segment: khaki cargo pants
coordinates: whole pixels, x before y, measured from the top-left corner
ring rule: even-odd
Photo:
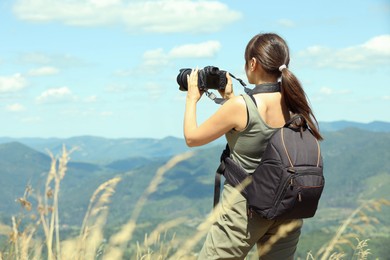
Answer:
[[[249,218],[247,214],[247,207],[245,198],[234,188],[229,185],[225,184],[222,194],[221,207],[221,213],[216,222],[212,225],[202,249],[198,257],[199,260],[217,259],[244,259],[253,246],[257,243],[258,251],[260,255],[259,259],[266,260],[279,260],[294,259],[294,255],[298,242],[302,224],[302,220],[266,220],[255,214]]]

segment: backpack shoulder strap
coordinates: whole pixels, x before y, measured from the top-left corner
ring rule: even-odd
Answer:
[[[233,187],[239,187],[249,176],[243,168],[230,157],[230,150],[227,144],[226,147],[221,156],[221,162],[216,172],[215,178],[214,197],[214,207],[219,203],[221,184],[221,175],[224,175],[227,184],[231,185]],[[242,189],[241,193],[245,196],[247,195],[246,185],[241,187]]]
[[[299,119],[304,120],[304,117],[300,114],[296,114],[290,118],[285,124],[284,127],[288,127],[297,120]]]
[[[299,119],[304,120],[304,126],[304,127],[308,129],[305,130],[311,132],[309,127],[307,125],[305,118],[300,114],[296,114],[288,120],[284,126],[284,127],[281,128],[281,138],[283,146],[291,167],[294,167],[290,156],[286,147],[285,141],[284,138],[284,128],[289,128],[295,121]],[[317,139],[313,135],[314,140],[316,141],[317,149],[317,167],[319,167],[321,156],[321,151],[319,143]],[[303,130],[302,128],[303,126],[301,126],[301,134]]]
[[[230,149],[227,143],[226,146],[221,155],[220,162],[220,164],[216,171],[215,177],[214,190],[214,198],[213,207],[215,207],[219,202],[220,197],[221,181],[221,175],[223,175],[226,167],[225,162],[225,158],[230,156]]]

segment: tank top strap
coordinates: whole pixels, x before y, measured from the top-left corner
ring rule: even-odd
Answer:
[[[255,122],[258,123],[259,121],[263,124],[263,120],[262,120],[258,111],[258,109],[254,101],[249,95],[245,94],[242,94],[243,97],[247,107],[248,119],[248,125]]]

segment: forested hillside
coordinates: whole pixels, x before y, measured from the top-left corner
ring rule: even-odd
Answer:
[[[202,149],[191,149],[185,147],[183,139],[170,138],[163,140],[135,141],[127,143],[128,154],[111,154],[106,158],[119,157],[109,161],[99,159],[93,162],[91,158],[102,158],[102,149],[90,139],[82,151],[88,151],[87,162],[79,161],[84,156],[77,156],[78,150],[72,152],[66,173],[62,181],[59,195],[61,227],[62,232],[65,236],[77,233],[87,209],[91,196],[99,185],[115,177],[121,178],[112,196],[105,230],[107,237],[114,232],[131,217],[139,200],[147,187],[155,178],[156,171],[174,155],[193,150],[194,154],[190,158],[180,162],[165,173],[156,191],[152,192],[143,206],[137,221],[137,228],[133,240],[142,240],[145,234],[150,232],[160,223],[181,217],[188,219],[173,229],[179,237],[188,237],[211,210],[212,204],[214,175],[223,145],[209,146]],[[390,182],[390,132],[375,132],[348,128],[343,130],[324,133],[325,139],[321,144],[324,162],[326,184],[317,215],[312,219],[306,220],[300,245],[298,255],[305,258],[308,251],[317,251],[325,241],[329,240],[343,221],[357,208],[371,200],[383,198],[390,200],[388,189]],[[36,214],[37,197],[32,195],[28,198],[32,204],[32,211],[26,213],[21,208],[17,198],[23,197],[25,186],[30,185],[33,189],[32,194],[42,193],[51,162],[50,156],[19,142],[0,143],[0,196],[2,200],[0,207],[0,224],[10,225],[12,216],[23,214]],[[372,253],[378,256],[386,256],[390,253],[388,248],[381,247],[380,243],[390,243],[390,207],[385,207],[380,211],[373,209],[361,212],[358,216],[366,215],[373,222],[367,221],[367,227],[362,223],[357,223],[362,230],[359,239],[370,239]],[[126,144],[122,142],[120,149],[125,152]],[[105,143],[106,154],[110,151]],[[0,241],[6,239],[0,235]],[[78,157],[78,161],[71,160]]]

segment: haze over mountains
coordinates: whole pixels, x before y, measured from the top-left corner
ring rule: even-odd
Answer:
[[[116,139],[93,136],[77,136],[69,138],[20,138],[0,137],[0,144],[14,141],[22,143],[38,151],[46,153],[49,151],[54,154],[60,153],[64,143],[68,149],[77,148],[76,152],[72,154],[72,161],[94,162],[105,163],[111,162],[115,160],[124,159],[132,157],[145,157],[149,158],[158,157],[167,157],[189,150],[182,138],[168,137],[162,139],[144,138],[116,138]],[[390,122],[375,121],[370,123],[361,123],[346,121],[337,121],[335,122],[320,122],[320,130],[325,132],[334,131],[338,131],[347,128],[356,128],[369,131],[378,132],[390,132]],[[227,141],[223,137],[210,144],[197,149],[202,149],[216,145],[224,144]]]

